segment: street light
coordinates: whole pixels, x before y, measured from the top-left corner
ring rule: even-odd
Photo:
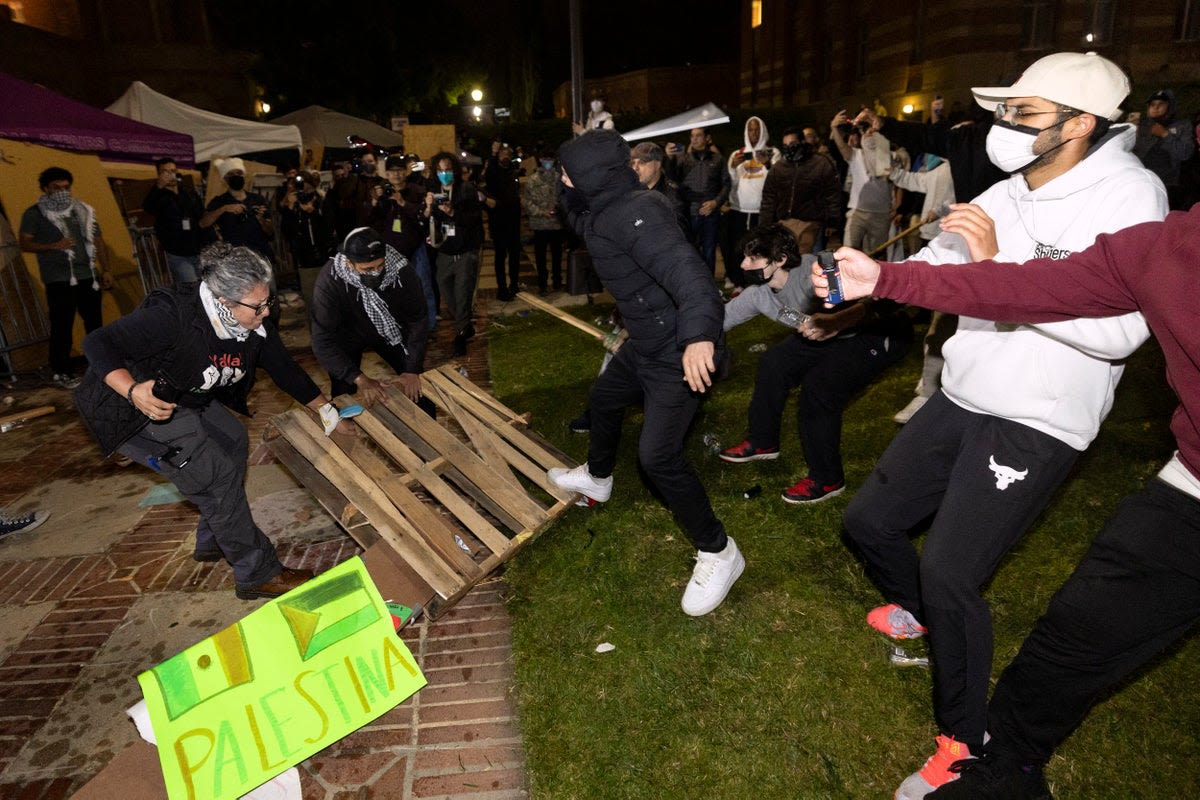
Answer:
[[[479,103],[483,98],[483,92],[479,88],[472,90],[470,94],[471,98],[475,103]],[[478,110],[475,116],[479,116]]]
[[[482,114],[482,108],[477,105],[473,107],[472,113],[477,121],[481,118]]]

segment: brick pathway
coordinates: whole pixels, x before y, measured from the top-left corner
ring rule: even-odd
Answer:
[[[114,698],[91,683],[103,670],[105,649],[146,602],[198,604],[206,600],[244,610],[232,596],[232,575],[226,564],[198,564],[189,558],[196,515],[189,503],[151,506],[114,537],[85,552],[62,555],[35,553],[38,532],[0,542],[0,800],[57,800],[68,797],[133,739],[131,724],[121,742],[106,739],[87,747],[89,715],[108,721],[138,697]],[[300,769],[304,800],[441,798],[503,800],[527,796],[523,751],[513,698],[509,624],[501,579],[483,583],[434,624],[424,620],[404,631],[404,638],[430,681],[427,687],[399,707],[301,764]],[[124,470],[102,460],[62,391],[46,389],[12,391],[18,408],[54,402],[59,412],[0,438],[0,507],[31,508],[47,484],[86,484],[92,501],[98,493],[111,502],[101,513],[128,513],[144,493],[120,486],[149,474],[134,467]],[[284,563],[322,570],[360,552],[353,541],[336,529],[321,540],[279,545]],[[257,385],[251,402],[257,413],[249,423],[251,443],[259,442],[267,419],[290,402],[266,378]],[[473,380],[487,386],[487,296],[480,295],[478,330],[464,364]],[[443,322],[426,366],[436,365],[447,359],[452,331]],[[251,452],[250,465],[272,464],[271,453],[261,443]],[[176,652],[145,654],[149,665]],[[299,360],[317,375],[310,355]],[[82,528],[70,534],[84,539],[91,532]]]

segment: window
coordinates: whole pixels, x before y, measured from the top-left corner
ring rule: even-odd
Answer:
[[[1085,45],[1092,46],[1101,46],[1111,44],[1113,39],[1113,28],[1115,13],[1115,0],[1087,0],[1085,22],[1082,40]]]
[[[1032,50],[1049,48],[1053,44],[1054,21],[1054,0],[1023,0],[1022,9],[1022,49]]]
[[[752,0],[751,5],[751,28],[759,28],[762,24],[762,8],[763,0]]]
[[[1191,41],[1200,40],[1200,0],[1180,0],[1179,11],[1177,19],[1177,41]]]

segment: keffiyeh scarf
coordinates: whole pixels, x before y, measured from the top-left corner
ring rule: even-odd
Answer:
[[[407,352],[403,339],[403,333],[384,300],[377,291],[363,285],[358,272],[352,267],[344,254],[339,253],[334,256],[333,271],[335,276],[359,291],[359,296],[366,314],[379,334],[391,345],[399,345]],[[402,285],[400,279],[400,271],[408,261],[390,246],[385,248],[384,274],[379,289],[385,290],[395,285]]]
[[[88,258],[93,290],[100,288],[96,273],[95,228],[95,213],[92,207],[72,197],[69,191],[59,191],[40,196],[37,202],[41,212],[60,232],[64,238],[71,236],[67,221],[74,213],[83,233],[85,248]],[[75,249],[65,250],[70,267],[69,285],[74,286],[78,283],[74,273]]]
[[[268,335],[262,325],[252,331],[246,328],[239,323],[231,310],[220,302],[205,282],[201,280],[199,290],[201,300],[214,331],[219,339],[233,339],[244,343],[251,333],[256,333],[264,338]]]

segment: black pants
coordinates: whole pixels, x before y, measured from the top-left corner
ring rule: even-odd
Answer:
[[[52,282],[45,285],[50,326],[49,361],[53,374],[72,374],[71,353],[74,323],[76,312],[82,318],[86,331],[90,332],[102,326],[100,291],[92,288],[92,280],[86,279],[73,286],[66,282]]]
[[[987,726],[987,696],[994,650],[990,608],[979,592],[1003,558],[1043,510],[1076,461],[1079,452],[1057,439],[1016,422],[962,409],[939,391],[902,427],[844,513],[845,528],[865,558],[868,572],[889,601],[898,603],[928,627],[934,674],[934,709],[940,731],[978,750]],[[920,558],[910,539],[915,527],[935,513]]]
[[[546,290],[548,275],[546,254],[549,247],[552,268],[548,276],[552,278],[552,284],[555,289],[559,289],[563,286],[562,275],[562,252],[563,230],[533,230],[533,244],[539,289]]]
[[[1154,478],[1141,490],[1123,500],[1070,578],[1062,585],[996,686],[989,714],[990,749],[1009,752],[1027,763],[1045,763],[1059,743],[1079,724],[1100,695],[1185,634],[1200,617],[1200,501]]]
[[[798,416],[803,452],[810,476],[820,485],[831,485],[845,480],[840,448],[843,412],[850,400],[885,369],[903,358],[911,345],[912,333],[907,321],[898,318],[894,335],[861,332],[856,336],[813,342],[796,333],[770,348],[761,356],[749,411],[749,440],[755,447],[766,448],[779,446],[782,413],[791,390],[800,385]]]
[[[743,254],[740,248],[741,241],[747,232],[759,225],[759,214],[740,211],[732,211],[725,216],[726,226],[722,251],[725,267],[725,275],[735,286],[744,287],[745,282],[741,266]]]
[[[490,223],[490,231],[495,249],[495,264],[498,292],[504,293],[506,285],[509,292],[514,293],[519,289],[520,249],[520,214],[497,214],[493,212]],[[507,263],[507,283],[506,280],[506,261]]]
[[[244,488],[248,454],[248,437],[244,425],[219,403],[214,402],[199,410],[178,406],[170,419],[163,422],[152,422],[118,449],[123,455],[160,473],[174,484],[184,496],[198,507],[201,519],[196,531],[196,550],[201,551],[219,549],[232,567],[238,589],[252,588],[278,575],[283,569],[273,544],[254,522]],[[168,459],[163,456],[170,451],[175,453]]]
[[[639,462],[664,499],[669,509],[697,549],[709,552],[719,552],[727,546],[725,528],[713,511],[706,492],[694,470],[683,456],[683,441],[699,404],[700,397],[691,391],[683,377],[679,354],[671,354],[672,362],[646,362],[627,342],[593,383],[589,395],[591,423],[588,465],[593,476],[604,478],[611,475],[615,467],[623,417],[626,407],[641,402],[644,409],[644,420],[639,440]]]

